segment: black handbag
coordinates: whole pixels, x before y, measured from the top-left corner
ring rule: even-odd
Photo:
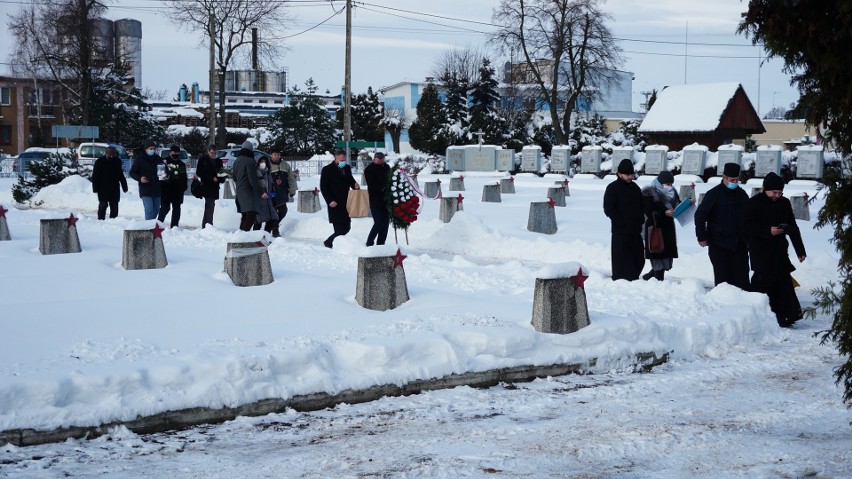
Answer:
[[[203,197],[202,188],[202,183],[198,178],[194,178],[191,183],[190,187],[190,191],[193,196],[200,199]]]

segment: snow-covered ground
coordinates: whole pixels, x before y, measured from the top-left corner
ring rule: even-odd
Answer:
[[[97,201],[85,179],[72,178],[38,195],[39,209],[12,209],[6,214],[13,241],[0,243],[0,429],[95,425],[179,408],[236,406],[260,399],[408,381],[507,366],[581,361],[596,356],[600,375],[551,379],[482,391],[462,388],[314,413],[293,413],[250,419],[174,434],[140,438],[121,428],[98,440],[18,449],[9,445],[0,450],[0,474],[45,476],[76,475],[214,477],[490,476],[603,477],[767,477],[850,477],[850,413],[842,404],[830,371],[841,362],[832,346],[820,346],[811,333],[829,326],[826,318],[779,330],[763,296],[724,286],[712,289],[712,267],[689,227],[678,229],[680,256],[664,283],[609,281],[609,229],[600,204],[606,181],[584,176],[571,181],[567,208],[557,208],[558,234],[549,236],[526,232],[529,201],[543,201],[556,176],[518,175],[515,195],[503,195],[503,203],[481,203],[482,185],[496,181],[496,175],[467,174],[464,210],[447,225],[438,220],[438,203],[427,201],[419,220],[411,227],[404,266],[412,299],[393,312],[362,310],[354,301],[356,265],[372,220],[356,218],[351,232],[328,251],[320,242],[332,231],[324,213],[298,214],[293,203],[279,238],[269,248],[276,282],[264,287],[236,288],[222,271],[225,245],[240,220],[231,200],[219,200],[213,227],[200,231],[202,201],[187,196],[180,228],[163,233],[169,266],[163,270],[125,271],[120,266],[123,229],[143,217],[134,182],[122,198],[120,218],[101,222],[93,218]],[[592,325],[566,337],[536,333],[530,325],[534,278],[548,264],[578,261],[591,271],[586,286]],[[795,274],[801,300],[807,303],[810,290],[836,277],[837,255],[828,241],[832,232],[800,222],[809,256]],[[83,254],[42,256],[38,253],[39,219],[72,212],[83,218],[77,223]],[[671,363],[646,376],[616,373],[625,357],[644,351],[673,351]],[[0,179],[0,202],[12,207],[10,179]],[[784,193],[815,192],[813,182],[794,182]],[[318,178],[303,178],[300,189],[314,189]]]

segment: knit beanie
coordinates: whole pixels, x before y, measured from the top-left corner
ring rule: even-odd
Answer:
[[[765,177],[763,183],[763,191],[774,191],[783,190],[785,185],[783,180],[780,176],[773,172],[769,172]]]
[[[617,169],[617,173],[624,174],[634,174],[634,167],[633,162],[629,159],[624,158],[619,164]]]

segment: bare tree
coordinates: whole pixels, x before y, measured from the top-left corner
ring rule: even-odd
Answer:
[[[603,0],[502,0],[493,17],[493,22],[499,27],[490,39],[504,52],[519,52],[522,62],[511,66],[511,76],[519,75],[524,78],[521,83],[531,83],[539,100],[547,104],[557,140],[560,144],[567,142],[571,121],[571,115],[580,97],[592,97],[613,80],[613,70],[621,64],[621,51],[606,23],[612,18],[598,7]]]
[[[383,111],[383,117],[380,123],[386,130],[390,134],[392,142],[392,149],[396,154],[400,153],[400,138],[402,130],[409,126],[407,120],[404,110],[390,109],[385,108]]]
[[[485,55],[479,47],[465,46],[467,47],[454,47],[443,52],[435,59],[430,74],[442,84],[446,85],[450,78],[455,77],[458,81],[470,84],[478,78],[479,70]]]
[[[261,34],[258,43],[258,55],[274,62],[278,51],[277,44],[270,41],[272,36],[263,34],[278,30],[287,20],[285,8],[286,2],[282,0],[172,0],[168,2],[172,11],[173,22],[180,27],[199,33],[201,43],[206,44],[212,40],[216,67],[218,76],[217,85],[210,85],[211,100],[218,84],[218,117],[216,137],[216,144],[223,147],[226,141],[225,116],[225,74],[235,60],[239,60],[245,48],[252,44],[252,30],[257,29]]]

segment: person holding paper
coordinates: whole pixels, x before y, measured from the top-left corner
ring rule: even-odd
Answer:
[[[697,239],[700,246],[709,248],[709,257],[713,266],[715,286],[724,282],[745,290],[749,290],[747,238],[740,228],[743,212],[749,199],[748,194],[739,187],[740,166],[735,163],[726,163],[724,167],[721,182],[707,192],[695,212],[695,227]]]
[[[651,270],[642,276],[642,280],[648,280],[653,277],[660,281],[664,279],[665,271],[672,269],[673,259],[678,257],[674,216],[675,208],[680,202],[679,195],[673,186],[674,178],[672,173],[667,170],[662,170],[651,184],[642,189],[645,218],[645,257],[651,261]],[[653,226],[660,229],[662,233],[664,248],[662,252],[652,252],[648,235],[648,228]]]

